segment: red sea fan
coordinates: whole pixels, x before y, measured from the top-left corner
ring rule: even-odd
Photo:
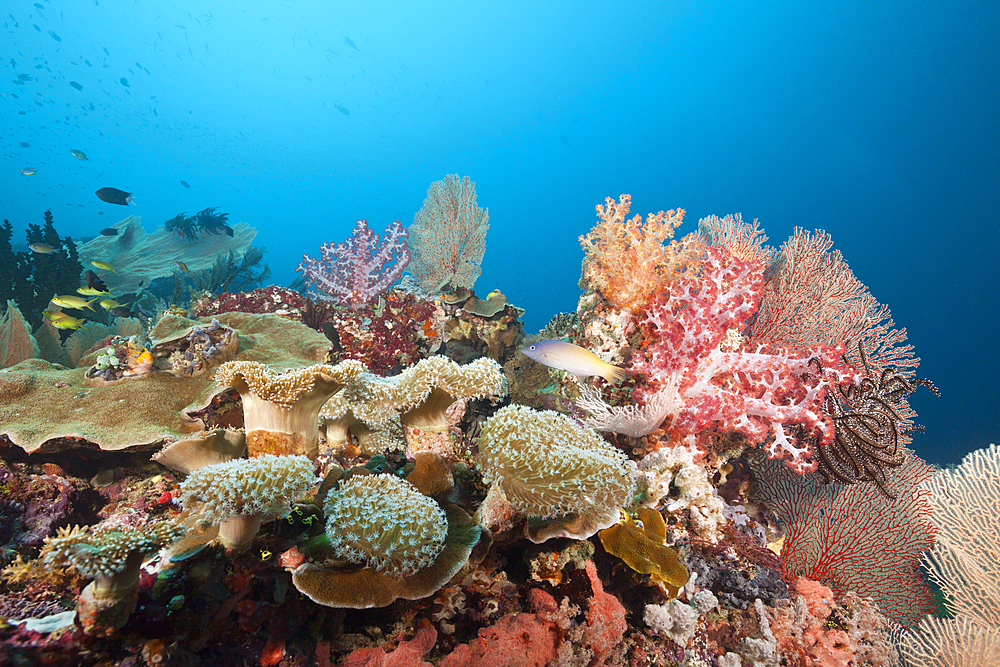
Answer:
[[[751,465],[759,481],[759,497],[779,518],[787,531],[781,555],[785,575],[789,580],[799,575],[833,588],[839,600],[849,591],[872,598],[887,617],[908,627],[936,609],[933,594],[918,569],[922,556],[935,542],[936,530],[930,520],[929,491],[920,488],[921,483],[930,478],[931,468],[911,452],[906,451],[905,462],[890,476],[889,483],[897,500],[890,499],[872,482],[862,482],[848,486],[821,483],[817,475],[798,475],[783,466],[762,457],[754,457]]]

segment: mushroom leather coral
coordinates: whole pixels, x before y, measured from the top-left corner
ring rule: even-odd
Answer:
[[[432,564],[406,576],[377,571],[373,568],[354,565],[343,567],[320,567],[311,563],[304,563],[293,571],[293,582],[297,589],[315,602],[326,606],[361,609],[386,606],[398,599],[420,599],[433,594],[451,579],[466,563],[481,534],[481,529],[468,514],[456,506],[447,504],[442,506],[448,521],[448,531],[443,548]]]
[[[249,455],[275,454],[280,455],[303,454],[314,460],[318,454],[318,413],[326,401],[367,369],[359,362],[348,360],[335,366],[320,364],[279,373],[258,362],[246,361],[233,361],[222,364],[214,376],[220,385],[233,387],[239,392],[243,402],[244,420]]]
[[[593,525],[591,532],[577,537],[584,539],[600,529],[614,524],[618,518],[618,511],[630,498],[636,485],[637,471],[635,464],[591,430],[582,428],[566,416],[552,411],[536,411],[524,406],[512,405],[503,408],[487,420],[477,441],[479,448],[479,463],[488,482],[497,484],[514,508],[534,517],[545,518],[591,510],[601,513],[604,521]]]
[[[101,450],[118,450],[148,446],[168,438],[182,438],[205,429],[205,423],[188,415],[207,406],[221,390],[208,373],[198,377],[178,377],[154,370],[130,382],[102,387],[84,387],[86,367],[65,369],[40,359],[29,359],[0,375],[0,433],[29,453],[47,444],[64,448],[80,439],[96,444]],[[219,322],[239,332],[239,347],[235,360],[266,361],[272,370],[299,367],[321,361],[329,348],[329,339],[300,323],[274,316],[232,312],[218,315]],[[173,336],[203,322],[167,315],[160,319],[149,335],[155,341]],[[80,363],[90,367],[92,356],[87,356]]]

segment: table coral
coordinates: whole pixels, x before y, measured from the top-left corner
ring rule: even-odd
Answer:
[[[168,373],[153,371],[127,383],[101,387],[85,387],[85,368],[65,369],[40,359],[29,359],[0,374],[0,434],[29,453],[48,445],[47,449],[82,445],[84,440],[108,451],[153,445],[169,437],[181,438],[204,429],[204,421],[189,415],[211,404],[214,396],[222,392],[209,375],[176,377]],[[324,358],[330,342],[324,336],[301,324],[270,315],[227,313],[218,317],[221,324],[239,332],[240,343],[234,360],[267,361],[270,367],[279,370],[317,363]],[[178,335],[194,326],[208,324],[174,316],[164,316],[149,333],[153,342]],[[81,362],[89,366],[92,362],[89,355]]]

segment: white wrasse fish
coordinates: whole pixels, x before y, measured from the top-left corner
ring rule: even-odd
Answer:
[[[616,383],[627,377],[628,371],[605,362],[589,351],[577,345],[565,341],[555,340],[544,340],[524,347],[520,351],[530,358],[544,365],[566,371],[579,377],[601,376],[610,383]]]

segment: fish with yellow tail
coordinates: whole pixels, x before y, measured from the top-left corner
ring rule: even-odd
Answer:
[[[616,383],[628,377],[628,371],[605,362],[589,351],[575,344],[558,340],[544,340],[526,346],[520,350],[526,356],[541,364],[568,372],[579,377],[600,376],[610,383]]]
[[[86,320],[79,318],[75,318],[64,313],[53,311],[43,311],[46,316],[57,329],[75,329],[79,328],[84,324]]]
[[[91,263],[93,266],[101,270],[111,271],[117,275],[116,267],[111,266],[109,263],[99,260],[92,260]]]
[[[62,295],[53,297],[51,301],[56,304],[62,307],[79,310],[87,309],[94,310],[90,304],[97,300],[97,298],[87,301],[80,297],[73,295]]]
[[[96,289],[97,288],[89,287],[78,288],[76,293],[86,296],[104,296],[109,295],[109,292]]]

